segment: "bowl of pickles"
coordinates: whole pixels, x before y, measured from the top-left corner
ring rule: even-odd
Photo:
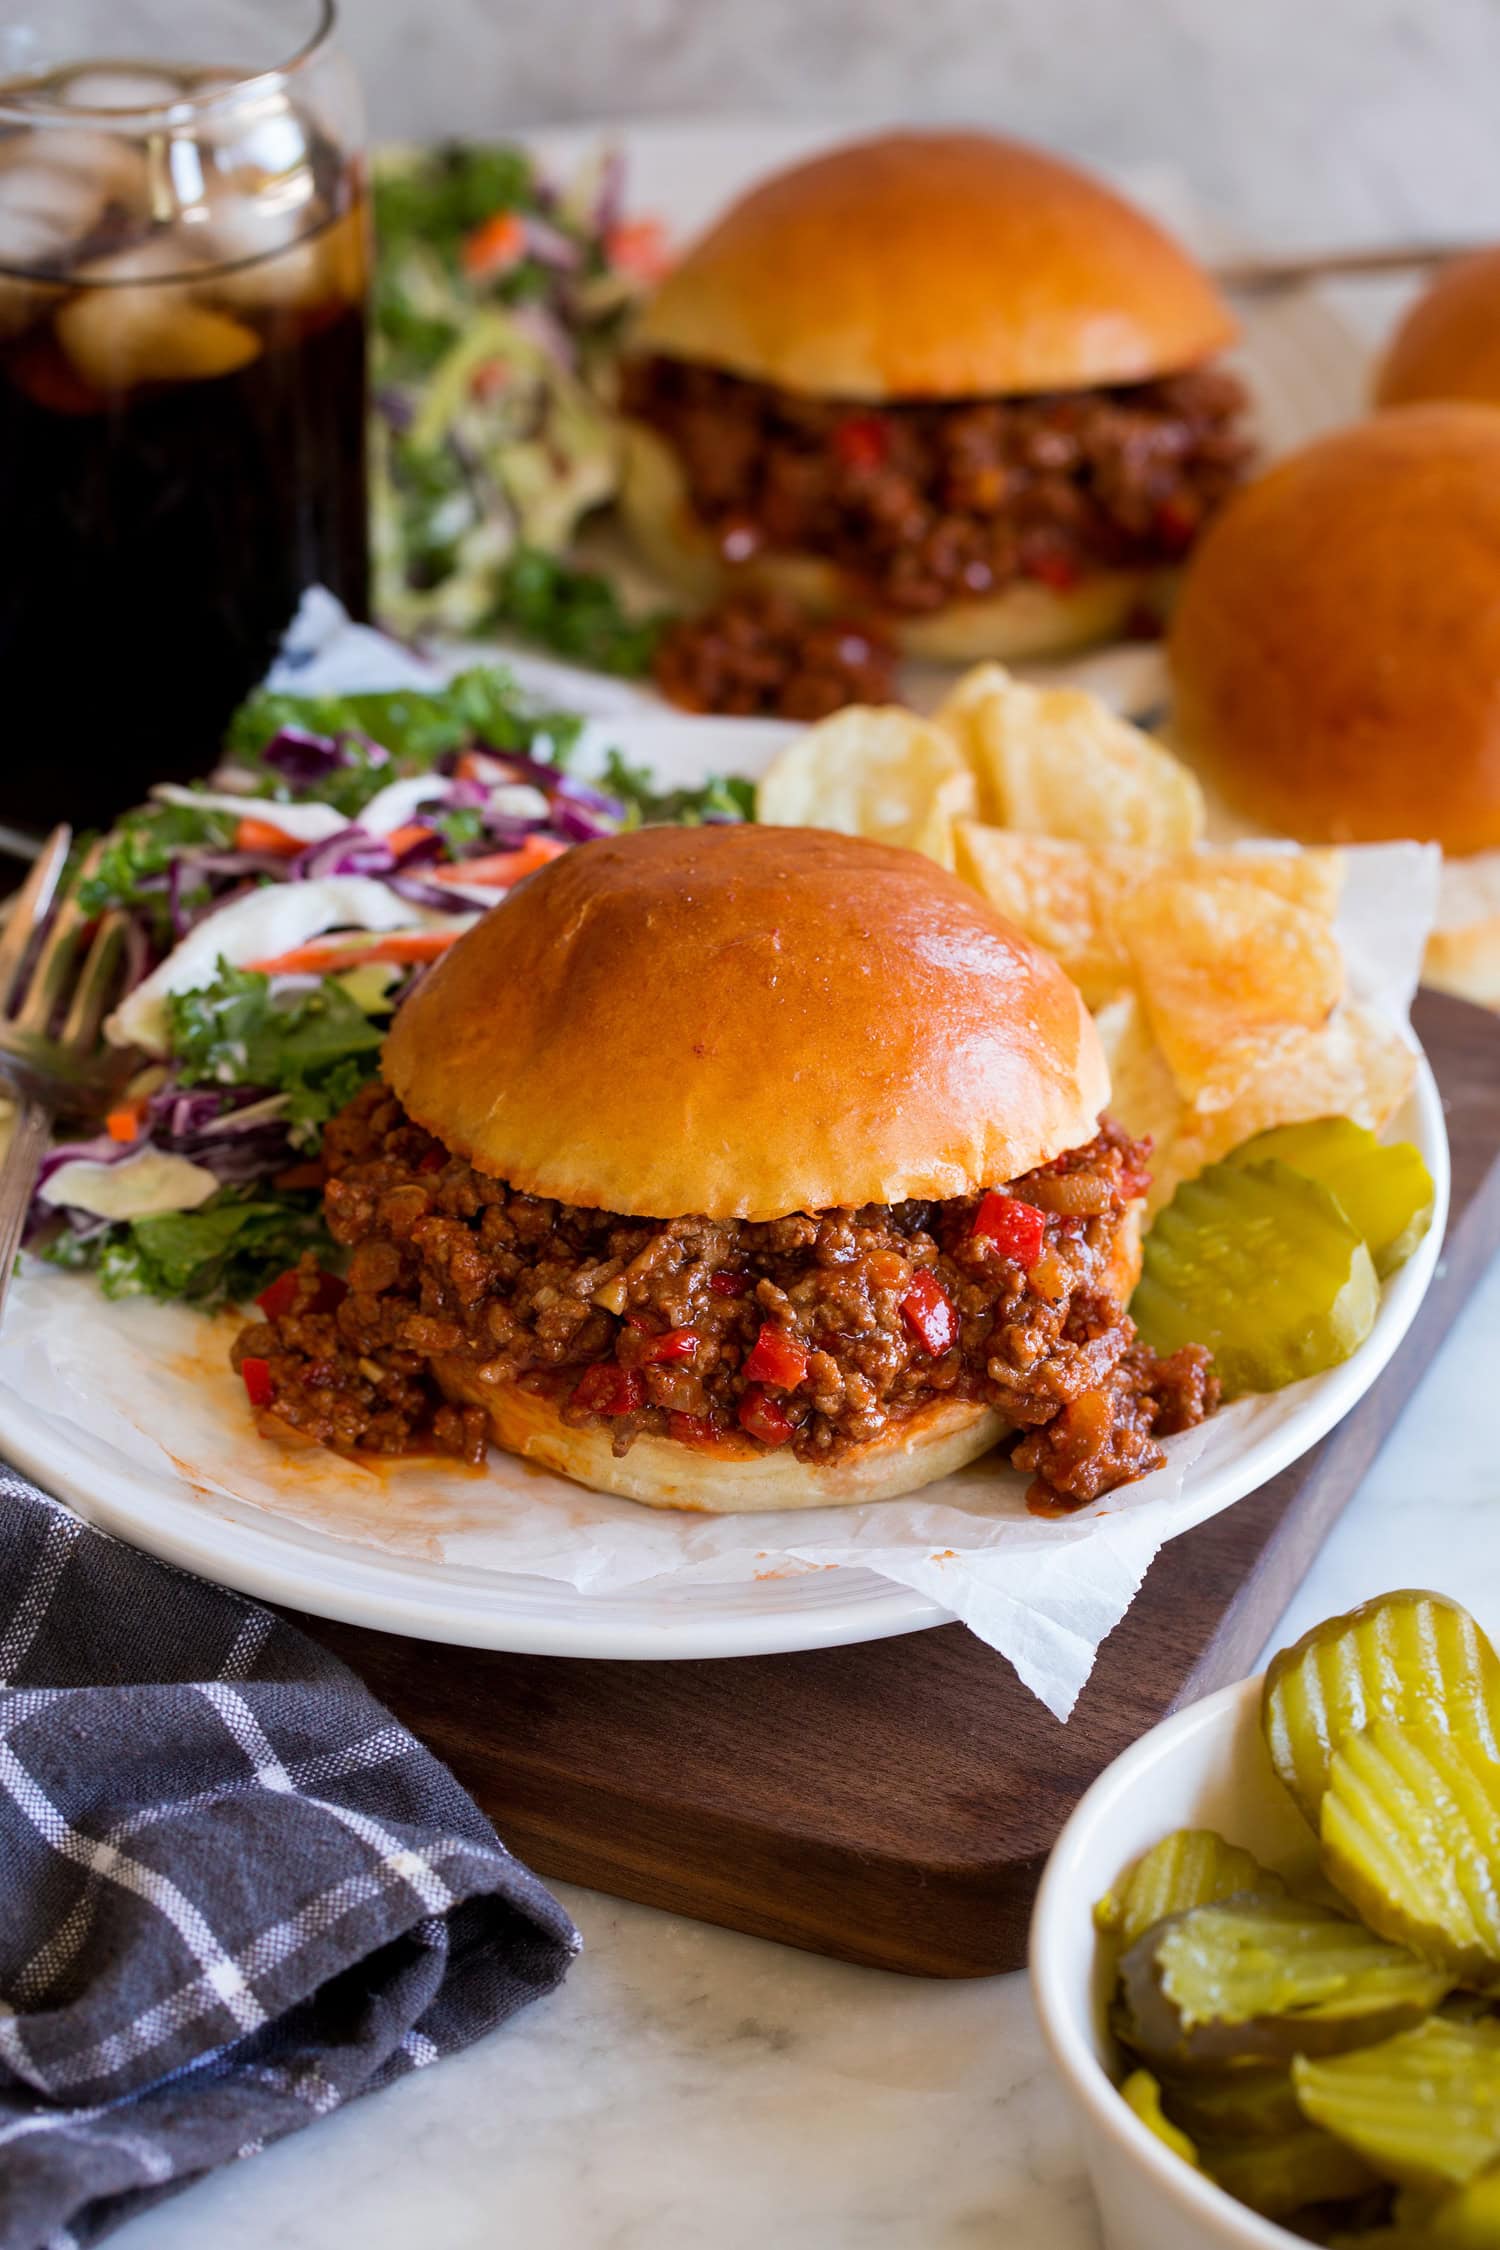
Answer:
[[[1040,1891],[1032,1934],[1032,1983],[1045,2034],[1078,2108],[1109,2250],[1284,2250],[1301,2241],[1341,2250],[1500,2250],[1500,1659],[1469,1613],[1440,1594],[1403,1589],[1314,1627],[1265,1672],[1162,1723],[1109,1768],[1085,1795],[1058,1841]]]

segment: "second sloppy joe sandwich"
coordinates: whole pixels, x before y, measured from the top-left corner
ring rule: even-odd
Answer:
[[[1162,1362],[1139,1345],[1125,1308],[1137,1275],[1146,1151],[1104,1120],[1108,1075],[1094,1026],[1065,974],[974,893],[916,854],[816,830],[648,829],[588,844],[541,869],[459,941],[400,1009],[383,1054],[383,1076],[328,1127],[326,1220],[350,1255],[347,1293],[331,1304],[309,1259],[292,1302],[236,1345],[268,1367],[264,1432],[388,1452],[424,1445],[479,1461],[491,1440],[589,1485],[656,1505],[722,1512],[892,1498],[953,1471],[1009,1435],[1042,1500],[1082,1502],[1159,1464],[1158,1436],[1198,1421],[1214,1401],[1206,1354],[1192,1346]]]
[[[1245,467],[1242,387],[1214,359],[1233,338],[1233,322],[1205,272],[1144,214],[1067,162],[986,133],[895,133],[837,148],[769,178],[737,202],[678,262],[643,313],[622,371],[626,440],[622,509],[643,553],[703,602],[733,588],[771,589],[816,609],[888,623],[908,653],[947,662],[1037,655],[1108,637],[1163,600],[1176,566]]]

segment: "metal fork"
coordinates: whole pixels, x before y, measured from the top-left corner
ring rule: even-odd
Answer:
[[[0,1092],[15,1100],[14,1128],[0,1164],[0,1311],[3,1307],[27,1213],[56,1119],[96,1120],[130,1067],[129,1057],[103,1046],[101,1035],[105,1015],[119,988],[126,952],[126,919],[114,910],[95,920],[77,904],[77,882],[59,899],[59,888],[72,843],[71,829],[61,825],[50,834],[9,907],[0,939]],[[86,860],[79,881],[91,870]]]

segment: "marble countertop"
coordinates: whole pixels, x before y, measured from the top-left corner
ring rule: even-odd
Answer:
[[[879,2250],[981,2250],[990,2245],[1097,2250],[1100,2238],[1070,2119],[1044,2055],[1022,1976],[944,1984],[855,1969],[563,1886],[587,1947],[562,1989],[487,2041],[212,2179],[117,2234],[118,2250],[328,2250],[487,2250],[512,2239],[533,2250]],[[1500,1331],[1500,1262],[1474,1298],[1272,1639],[1275,1646],[1321,1616],[1382,1589],[1414,1581],[1456,1594],[1500,1627],[1500,1479],[1493,1462],[1495,1337]]]

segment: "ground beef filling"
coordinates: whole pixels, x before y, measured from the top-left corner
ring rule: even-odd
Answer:
[[[853,618],[819,620],[776,593],[746,587],[701,613],[673,621],[658,640],[652,663],[653,678],[666,699],[685,709],[737,716],[771,716],[814,722],[852,703],[885,704],[898,700],[897,650],[885,631]]]
[[[1246,395],[1236,377],[1205,367],[1141,384],[1025,397],[871,405],[801,396],[688,362],[655,356],[631,362],[624,375],[625,406],[659,432],[679,458],[695,513],[712,529],[725,560],[744,563],[763,551],[814,553],[841,565],[855,589],[879,607],[914,614],[994,593],[1027,578],[1064,592],[1090,572],[1174,564],[1245,472],[1251,451],[1241,424]]]
[[[446,1356],[548,1393],[569,1422],[609,1425],[617,1453],[647,1432],[706,1447],[727,1438],[824,1462],[881,1435],[935,1397],[987,1402],[1023,1434],[1013,1453],[1043,1501],[1083,1502],[1160,1464],[1159,1436],[1197,1423],[1217,1401],[1206,1355],[1194,1347],[1160,1362],[1145,1351],[1103,1283],[1125,1206],[1140,1191],[1145,1150],[1108,1124],[1095,1141],[1014,1182],[1010,1191],[1034,1216],[976,1198],[797,1214],[769,1222],[637,1219],[526,1196],[449,1155],[379,1085],[366,1089],[327,1129],[326,1220],[350,1258],[343,1292],[306,1259],[295,1282],[270,1293],[274,1316],[245,1328],[234,1346],[235,1367],[258,1361],[252,1386],[269,1431],[381,1454],[428,1448],[479,1462],[489,1434],[483,1410],[449,1403],[433,1377],[432,1361]],[[1024,1258],[975,1226],[989,1220]]]

